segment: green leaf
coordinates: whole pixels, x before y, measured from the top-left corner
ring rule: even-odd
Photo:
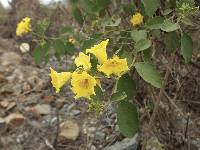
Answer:
[[[100,39],[101,35],[99,34],[94,34],[89,38],[91,39],[88,39],[82,42],[81,48],[83,52],[84,51],[88,48],[90,48],[96,44],[97,44],[97,43]]]
[[[131,36],[135,42],[137,42],[141,40],[142,39],[146,39],[147,37],[147,31],[145,30],[135,30],[137,29],[133,30],[131,33]]]
[[[135,45],[136,50],[139,52],[147,49],[151,47],[151,45],[152,45],[150,40],[146,39],[141,39],[143,40],[138,41]]]
[[[55,51],[56,57],[59,58],[61,57],[59,56],[62,56],[66,54],[72,55],[74,54],[76,50],[73,44],[70,42],[65,41],[60,39],[57,39],[51,42],[53,43],[51,44]]]
[[[73,5],[72,12],[73,15],[77,22],[81,25],[83,25],[84,20],[81,12],[79,8],[75,5]]]
[[[133,97],[136,93],[136,86],[134,81],[128,74],[124,74],[123,77],[122,75],[118,81],[117,86],[117,92],[121,93],[124,92],[126,93],[128,99],[134,98]]]
[[[93,1],[89,0],[80,0],[80,3],[81,5],[88,14],[95,14],[98,10],[97,11],[97,6]]]
[[[61,27],[59,30],[59,34],[73,34],[74,30],[72,27],[64,26],[66,27]]]
[[[40,34],[44,34],[44,33],[47,29],[48,28],[50,23],[49,20],[45,19],[39,21],[36,23],[36,27],[35,30],[36,28],[36,33]]]
[[[137,108],[133,104],[126,101],[125,101],[118,103],[117,114],[117,123],[119,127],[121,133],[125,136],[129,138],[133,137],[137,132],[138,130],[139,124]]]
[[[151,60],[151,49],[150,48],[144,51],[143,52],[143,60],[146,62],[150,62]]]
[[[184,33],[183,34],[181,37],[181,52],[184,58],[186,63],[190,62],[191,58],[192,58],[193,48],[193,43],[192,39],[188,34]]]
[[[79,2],[79,0],[70,0],[71,5],[72,4],[75,4]]]
[[[105,20],[102,24],[104,27],[108,26],[109,27],[113,27],[118,26],[121,22],[121,18],[119,18],[114,20],[111,18],[109,18]]]
[[[148,28],[152,30],[153,29],[160,29],[164,21],[164,18],[162,17],[157,16],[159,17],[155,17],[149,20],[146,25],[147,27]]]
[[[179,38],[176,32],[174,31],[172,32],[170,32],[166,34],[165,38],[166,50],[170,52],[173,52],[178,48],[179,44]]]
[[[155,30],[151,30],[150,35],[151,33],[151,36],[155,38],[160,39],[162,35],[161,34],[161,30],[157,29]]]
[[[66,54],[70,55],[74,55],[74,54],[77,50],[74,45],[70,42],[66,42],[65,45],[66,51],[65,49]]]
[[[113,93],[111,97],[111,101],[116,101],[117,102],[122,100],[126,98],[127,96],[125,92],[116,92],[118,93]]]
[[[176,1],[177,2],[176,0],[169,0],[170,6],[170,7],[175,8],[177,7]]]
[[[162,85],[162,80],[160,75],[153,65],[147,62],[139,62],[135,64],[135,67],[138,73],[145,81],[149,83],[155,87],[160,88]]]
[[[103,101],[104,100],[104,96],[101,88],[97,85],[96,87],[95,85],[95,94],[97,95],[92,95],[92,97],[91,97],[94,102]]]
[[[96,4],[98,8],[98,11],[100,11],[106,8],[111,4],[111,0],[97,0]]]
[[[148,15],[150,17],[153,15],[158,8],[160,4],[160,0],[142,0],[142,4],[143,3],[146,15]]]
[[[47,58],[48,58],[48,54],[50,46],[50,43],[46,42],[42,42],[44,43],[41,43],[34,49],[33,54],[34,59],[37,65],[38,64],[39,64]]]
[[[193,21],[189,18],[187,17],[185,17],[181,19],[181,22],[185,24],[186,25],[190,26],[194,26],[194,25]]]
[[[57,58],[60,58],[60,56],[64,55],[66,51],[66,49],[64,41],[60,40],[62,39],[57,39],[53,41],[52,42],[52,47],[53,47]]]
[[[166,32],[171,32],[176,30],[179,29],[179,25],[176,23],[175,23],[168,19],[166,19],[163,24],[162,23],[161,30],[162,30]]]
[[[123,9],[126,14],[128,15],[132,15],[134,13],[135,9],[136,9],[134,4],[132,3],[126,3],[128,4],[124,3],[126,4],[122,4]]]
[[[168,15],[173,12],[173,10],[169,8],[167,9],[165,9],[163,13],[163,15],[166,15],[164,16]]]
[[[132,64],[133,58],[132,53],[124,50],[123,49],[121,55],[120,53],[120,58],[126,58],[127,62],[128,62],[128,66],[130,66]]]

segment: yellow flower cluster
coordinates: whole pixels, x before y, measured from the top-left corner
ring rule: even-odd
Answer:
[[[143,19],[144,17],[139,13],[135,13],[132,17],[130,21],[133,25],[134,26],[135,26],[139,25],[143,23]]]
[[[71,89],[75,95],[75,99],[82,97],[89,99],[90,99],[92,95],[95,95],[95,87],[96,85],[100,86],[100,82],[99,77],[90,75],[91,67],[92,65],[90,61],[90,55],[86,55],[91,54],[95,56],[97,58],[99,65],[98,63],[97,69],[99,72],[103,72],[107,77],[110,77],[110,75],[114,75],[118,77],[119,77],[125,72],[129,70],[126,59],[121,59],[117,56],[115,55],[111,58],[108,59],[106,51],[106,48],[108,44],[109,40],[108,39],[104,41],[103,41],[96,45],[95,45],[89,49],[86,49],[86,54],[85,54],[82,52],[79,53],[78,57],[76,57],[74,62],[77,68],[73,73],[68,72],[64,72],[58,73],[51,68],[51,73],[50,75],[52,80],[51,82],[55,88],[57,93],[58,92],[59,92],[63,85],[71,78]]]
[[[17,37],[18,36],[22,36],[22,35],[32,31],[31,26],[31,19],[28,17],[23,18],[17,25],[16,32]]]

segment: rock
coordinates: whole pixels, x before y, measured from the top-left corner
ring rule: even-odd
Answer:
[[[8,111],[12,109],[16,106],[16,103],[14,102],[10,102],[7,107],[6,110]]]
[[[46,84],[44,80],[38,77],[38,75],[33,75],[27,78],[29,79],[27,79],[28,83],[32,86],[30,87],[33,87],[34,90],[39,91],[43,89],[44,89],[45,85],[46,87],[45,83]]]
[[[19,50],[23,53],[27,53],[26,52],[30,51],[30,45],[27,43],[22,43],[19,48],[21,49]]]
[[[18,113],[13,113],[9,115],[5,118],[6,123],[9,124],[10,127],[17,127],[23,124],[25,120],[25,118],[22,114]]]
[[[13,65],[17,66],[16,65],[20,64],[20,63],[22,60],[21,56],[14,52],[8,52],[6,53],[5,53],[1,56],[0,61],[1,61],[1,65],[6,66]]]
[[[0,102],[0,106],[4,108],[7,108],[9,104],[8,100],[4,99],[6,100],[4,100]]]
[[[76,121],[68,120],[66,121],[61,123],[60,126],[60,130],[59,137],[62,138],[72,140],[76,140],[78,137],[80,132],[80,128],[77,122]]]
[[[70,112],[71,111],[74,106],[75,108],[75,104],[74,103],[70,104],[67,108],[67,111]]]
[[[7,127],[7,125],[5,119],[1,118],[0,119],[0,133],[2,133],[6,131]]]
[[[44,96],[43,101],[44,99],[45,103],[49,103],[48,104],[53,102],[54,100],[54,96],[48,95],[46,96]]]
[[[66,102],[65,98],[58,98],[60,99],[56,100],[58,108],[63,108],[63,107],[67,109],[68,105],[69,104],[65,104]]]
[[[90,149],[93,150],[97,150],[97,149],[93,144]]]
[[[81,112],[80,110],[72,110],[70,113],[71,116],[76,116],[82,113]]]
[[[23,142],[26,141],[26,139],[27,139],[29,135],[28,132],[23,132],[23,134],[19,134],[16,138],[16,142],[20,144],[21,144],[25,143]]]
[[[119,142],[116,142],[115,144],[108,147],[104,148],[104,150],[137,150],[139,143],[139,135],[137,134],[132,138],[130,139],[126,138],[123,140]]]
[[[10,83],[8,84],[3,85],[5,86],[0,87],[0,93],[13,93],[14,91],[13,86],[14,85]]]
[[[105,140],[105,138],[106,134],[103,132],[98,131],[98,132],[95,133],[95,139],[101,141]]]
[[[6,82],[7,81],[6,77],[2,74],[0,74],[0,83]]]
[[[148,139],[145,147],[146,150],[154,150],[161,149],[165,146],[162,144],[161,144],[156,136],[152,136],[152,137]]]
[[[50,114],[51,110],[51,106],[47,104],[37,104],[34,108],[33,106],[33,111],[37,113],[38,114],[42,115],[46,115]]]
[[[96,129],[95,127],[92,127],[88,128],[88,130],[89,133],[93,133],[97,130]]]

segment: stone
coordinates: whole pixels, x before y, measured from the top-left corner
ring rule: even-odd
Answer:
[[[93,144],[90,149],[93,150],[97,150],[97,149]]]
[[[5,118],[6,123],[11,127],[17,127],[23,124],[25,120],[25,118],[22,114],[18,113],[13,113],[9,115]]]
[[[5,119],[1,118],[0,119],[0,133],[2,133],[6,131],[7,127],[7,125]]]
[[[7,81],[6,77],[2,74],[0,74],[0,83],[7,82]]]
[[[46,85],[45,81],[42,79],[37,76],[39,75],[33,75],[27,78],[28,83],[32,86],[30,87],[33,87],[34,90],[39,91],[43,90]]]
[[[108,147],[104,148],[104,150],[137,150],[139,143],[139,138],[140,140],[138,133],[132,138],[130,140],[129,138],[125,138],[125,139],[119,142],[117,142],[114,144]]]
[[[6,66],[13,65],[17,66],[16,65],[20,64],[20,63],[22,60],[21,56],[14,52],[8,52],[6,53],[5,53],[1,56],[0,61],[1,61],[1,65]]]
[[[88,127],[88,132],[91,133],[95,132],[96,130],[96,128],[94,127],[90,127],[89,129]]]
[[[8,111],[12,109],[16,106],[16,103],[14,102],[10,102],[7,107],[6,110]]]
[[[103,132],[98,131],[98,132],[95,133],[95,139],[101,141],[105,140],[105,138],[106,134]]]
[[[22,53],[26,53],[30,51],[30,45],[27,43],[22,43],[19,48]]]
[[[58,108],[66,108],[67,110],[68,104],[66,104],[66,102],[65,98],[60,98],[56,100],[56,101]]]
[[[43,115],[47,115],[51,113],[51,106],[47,104],[36,104],[38,105],[34,106],[32,110],[38,114]]]
[[[81,114],[81,111],[79,110],[72,110],[70,113],[71,116],[76,116]]]
[[[59,137],[63,139],[66,139],[75,141],[78,137],[80,132],[80,128],[77,122],[73,120],[69,120],[62,122],[60,125],[60,130]]]
[[[0,103],[0,106],[4,108],[7,108],[9,104],[8,100],[4,99],[6,100],[2,100]]]
[[[45,103],[49,103],[48,104],[53,102],[55,98],[53,97],[55,96],[49,95],[46,96],[45,95],[43,99]]]

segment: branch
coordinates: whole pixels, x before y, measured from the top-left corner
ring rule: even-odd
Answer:
[[[175,56],[174,58],[174,54],[172,54],[170,58],[169,64],[166,72],[165,75],[163,84],[160,90],[159,94],[156,98],[157,101],[156,102],[151,118],[149,123],[149,127],[147,128],[152,129],[155,119],[158,113],[160,102],[163,96],[165,91],[165,87],[169,76],[170,74],[170,67],[171,69],[174,61]]]

